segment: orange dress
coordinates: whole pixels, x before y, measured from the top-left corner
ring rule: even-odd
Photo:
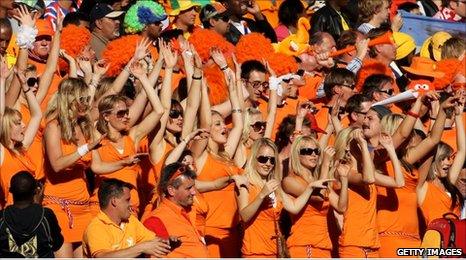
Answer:
[[[231,183],[223,189],[212,191],[202,193],[209,208],[206,220],[205,237],[210,257],[240,257],[239,249],[240,245],[238,230],[239,218],[237,210],[237,205],[235,193],[235,184]],[[236,167],[216,159],[210,154],[208,154],[204,166],[200,172],[197,179],[201,181],[212,181],[221,177],[238,174],[241,171]]]
[[[422,212],[425,219],[427,225],[433,220],[438,218],[442,218],[443,214],[451,212],[460,217],[460,210],[457,205],[452,211],[450,207],[452,201],[451,198],[447,192],[443,191],[436,185],[430,182],[427,182],[427,189],[425,198],[423,202],[420,206]]]
[[[277,201],[276,208],[272,207],[270,199],[266,198],[262,203],[255,215],[248,223],[244,223],[244,235],[242,243],[242,256],[248,258],[273,258],[277,257],[277,241],[276,239],[277,233],[275,229],[275,222],[279,219],[281,211],[283,207],[281,203]],[[262,188],[249,184],[249,203],[253,202],[260,192]]]
[[[330,238],[327,217],[329,206],[328,197],[323,201],[313,201],[309,200],[305,207],[296,215],[290,215],[292,223],[290,236],[288,238],[287,243],[291,258],[331,258],[332,243]],[[295,179],[306,185],[308,184],[300,177],[296,176]]]
[[[134,189],[131,189],[131,204],[133,212],[137,213],[139,210],[138,180],[141,170],[139,164],[135,164],[130,166],[127,166],[117,171],[107,174],[100,175],[96,175],[96,187],[99,187],[103,180],[113,178],[123,181],[130,184],[134,186]],[[111,142],[111,141],[107,139],[102,141],[102,146],[98,148],[98,152],[102,161],[105,162],[115,162],[129,157],[137,153],[136,152],[134,142],[128,135],[121,137],[124,141],[124,151],[118,151]],[[96,189],[91,197],[91,201],[98,202],[98,189]],[[96,211],[92,213],[97,213],[101,210],[96,204]]]
[[[85,170],[90,167],[91,159],[91,153],[87,153],[73,165],[59,172],[54,172],[47,159],[45,165],[45,172],[46,180],[44,194],[45,195],[43,204],[54,212],[57,217],[65,242],[69,243],[82,241],[84,231],[92,218],[90,203],[90,198],[85,177]],[[75,144],[65,142],[61,139],[61,149],[63,155],[68,155],[76,152],[77,148]]]
[[[29,150],[22,153],[16,154],[8,149],[0,145],[1,153],[3,158],[0,161],[0,182],[1,190],[2,194],[0,194],[1,201],[0,202],[0,206],[3,207],[13,204],[13,199],[9,191],[11,178],[17,173],[21,171],[27,171],[34,175],[37,180],[37,176],[36,172],[43,172],[37,169],[33,161],[34,154]]]
[[[379,250],[380,257],[387,258],[398,257],[396,252],[398,248],[415,248],[419,247],[421,243],[419,235],[419,227],[417,209],[417,201],[416,188],[418,180],[418,170],[411,172],[404,170],[405,186],[397,189],[381,187],[377,187],[377,220],[380,242],[381,246]],[[391,161],[389,161],[381,169],[386,175],[394,177],[394,174]]]
[[[344,222],[341,235],[339,241],[339,256],[342,257],[362,258],[369,257],[378,257],[378,249],[380,246],[380,242],[378,237],[378,233],[376,217],[376,209],[377,193],[375,184],[371,184],[369,185],[350,185],[348,191],[348,205],[347,210],[344,215]]]

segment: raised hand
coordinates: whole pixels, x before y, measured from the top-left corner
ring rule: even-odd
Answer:
[[[363,134],[362,129],[357,129],[353,131],[353,139],[355,139],[358,143],[359,144],[362,146],[367,145],[367,143],[366,139],[365,139]]]
[[[363,39],[363,40],[356,42],[355,46],[356,48],[356,57],[363,59],[366,55],[368,51],[368,44],[370,39]]]
[[[235,68],[235,74],[237,79],[241,79],[241,65],[237,60],[236,56],[233,52],[232,57]]]
[[[6,59],[1,56],[0,57],[0,79],[4,80],[6,79],[12,74],[13,68],[9,69],[8,66]]]
[[[37,19],[39,18],[39,16],[37,12],[34,12],[31,16],[31,14],[25,6],[26,5],[20,5],[19,8],[16,9],[17,11],[15,15],[12,17],[19,21],[22,26],[25,26],[34,27]]]
[[[334,156],[336,152],[334,148],[332,147],[326,147],[323,152],[323,160],[327,161],[328,162],[332,161]]]
[[[387,150],[392,149],[394,149],[393,141],[391,136],[389,134],[385,133],[381,133],[380,136],[379,141],[382,146]]]
[[[23,90],[25,93],[29,90],[29,86],[27,85],[27,81],[25,72],[24,70],[20,70],[16,68],[15,67],[14,71],[18,78],[21,84],[21,86]]]
[[[247,12],[255,16],[261,13],[260,7],[259,6],[256,2],[255,0],[251,0],[247,6],[246,11],[247,9]]]
[[[446,110],[455,107],[455,106],[458,102],[459,101],[459,97],[457,96],[453,96],[448,98],[440,104],[441,109]]]
[[[220,49],[216,47],[212,47],[210,50],[210,55],[211,57],[217,65],[221,68],[227,67],[228,66],[225,58],[223,54]]]
[[[309,186],[309,187],[314,188],[321,188],[323,189],[328,188],[328,183],[331,182],[335,181],[335,179],[321,179],[323,180],[318,180],[310,183]]]
[[[94,74],[99,75],[97,76],[102,76],[106,73],[109,68],[110,64],[106,64],[105,60],[102,59],[94,63],[93,68]]]
[[[164,59],[166,68],[168,68],[173,69],[177,63],[178,59],[178,55],[177,53],[172,51],[170,46],[165,44],[163,44],[164,46],[164,48],[160,51],[164,53],[163,54]]]
[[[85,75],[89,75],[92,74],[92,66],[91,61],[87,58],[82,57],[78,57],[77,62],[80,68],[84,73]]]
[[[304,118],[309,112],[312,106],[312,102],[308,101],[302,102],[303,101],[299,101],[297,105],[296,112],[297,117],[302,118]]]
[[[133,56],[134,60],[138,61],[144,58],[150,53],[148,49],[151,44],[150,40],[148,38],[144,38],[139,42],[137,43],[134,54]]]
[[[208,129],[197,129],[189,134],[186,139],[188,140],[186,141],[193,140],[200,140],[208,138],[210,135],[210,133]]]
[[[144,67],[137,61],[133,61],[130,66],[130,70],[133,75],[137,78],[141,80],[142,78],[147,77],[146,71]]]
[[[341,179],[342,178],[347,178],[349,175],[350,169],[351,171],[351,167],[350,165],[345,163],[344,161],[340,161],[336,169],[337,176]]]

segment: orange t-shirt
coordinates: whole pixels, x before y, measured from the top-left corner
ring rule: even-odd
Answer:
[[[297,246],[306,246],[310,245],[313,247],[332,250],[332,243],[329,235],[329,231],[327,217],[329,206],[328,198],[323,201],[315,201],[309,200],[305,207],[296,215],[290,215],[292,223],[290,236],[288,238],[287,243],[288,247]],[[306,185],[308,184],[300,177],[296,176],[295,179]]]
[[[277,234],[275,228],[275,222],[279,220],[280,213],[283,207],[281,203],[277,200],[276,207],[272,207],[270,199],[267,197],[262,203],[255,215],[248,223],[244,223],[244,233],[242,245],[242,249],[241,249],[243,257],[245,257],[257,255],[263,257],[277,257],[277,242],[276,238]],[[248,189],[249,193],[248,201],[249,203],[253,202],[260,192],[262,188],[250,184]]]
[[[33,161],[34,155],[31,150],[26,151],[23,153],[16,154],[1,145],[0,144],[0,148],[2,156],[0,163],[0,183],[2,195],[1,193],[0,198],[1,198],[0,205],[2,207],[10,205],[13,203],[13,197],[11,196],[9,191],[11,178],[17,173],[21,171],[27,171],[31,173],[38,179],[36,172],[43,172],[37,170],[36,166]]]
[[[225,229],[229,229],[236,226],[239,222],[238,208],[234,190],[236,185],[232,183],[220,190],[216,190],[202,193],[203,196],[208,205],[209,209],[206,220],[206,227]],[[218,178],[232,175],[239,174],[240,170],[235,166],[226,163],[216,159],[209,153],[208,154],[205,163],[197,178],[199,181],[212,181]]]
[[[166,256],[168,258],[204,258],[208,257],[208,253],[203,236],[199,233],[195,224],[196,220],[196,211],[193,209],[187,211],[178,205],[169,200],[164,198],[157,209],[152,213],[152,217],[148,218],[144,223],[150,222],[153,217],[159,218],[161,220],[170,236],[175,236],[179,237],[181,241],[181,245],[169,252]]]
[[[299,88],[299,96],[305,99],[310,100],[315,100],[317,97],[317,91],[324,79],[324,76],[320,74],[316,74],[315,76],[307,75],[304,76],[305,81],[305,85]]]
[[[375,249],[379,248],[380,246],[378,235],[376,216],[376,207],[377,193],[375,184],[368,185],[350,185],[348,191],[348,205],[347,210],[344,215],[344,222],[342,232],[339,241],[339,246],[348,246],[365,247]]]
[[[446,191],[442,191],[439,187],[434,184],[430,182],[427,182],[427,189],[425,198],[423,202],[420,206],[427,225],[433,220],[438,218],[442,218],[445,213],[451,212],[460,217],[460,211],[457,205],[452,211],[450,207],[452,200],[448,193]]]
[[[114,178],[128,183],[134,186],[135,188],[131,190],[131,203],[133,210],[138,211],[139,209],[138,181],[139,175],[140,177],[141,168],[138,163],[130,166],[127,166],[117,171],[110,173],[102,175],[96,175],[96,187],[99,187],[102,181],[106,179]],[[111,142],[110,140],[106,139],[102,141],[102,146],[97,149],[102,161],[105,162],[115,162],[129,157],[137,153],[136,152],[134,142],[129,136],[126,135],[121,138],[124,140],[124,147],[123,151],[117,150]],[[99,189],[96,189],[92,198],[98,201],[97,194]]]
[[[197,193],[194,198],[193,209],[195,209],[196,213],[196,217],[195,224],[201,236],[205,236],[205,232],[206,220],[209,209],[209,206],[203,195],[201,193]]]
[[[258,4],[262,14],[264,15],[269,23],[272,27],[273,28],[277,27],[279,23],[278,14],[278,9],[283,0],[276,0],[274,4],[273,1],[257,1],[257,5]],[[253,19],[254,19],[253,16],[248,14],[246,17]]]

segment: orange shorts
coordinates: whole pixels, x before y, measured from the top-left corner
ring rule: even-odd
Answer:
[[[381,258],[393,258],[404,257],[402,256],[398,256],[397,253],[397,249],[400,248],[419,248],[421,244],[421,242],[419,239],[402,237],[396,236],[379,236],[381,246],[379,249],[379,254]]]
[[[289,251],[291,258],[332,258],[331,253],[331,249],[325,249],[314,247],[313,247],[309,245],[305,246],[293,246],[289,247]]]
[[[205,227],[205,238],[210,258],[240,258],[241,254],[240,250],[241,246],[239,233],[236,228],[228,229],[224,229],[209,227]]]
[[[339,257],[342,258],[379,258],[379,254],[378,249],[361,247],[355,246],[340,246],[339,249]]]
[[[44,206],[51,209],[57,217],[58,222],[61,229],[61,232],[64,238],[64,242],[67,243],[82,242],[83,234],[88,225],[92,218],[91,211],[91,207],[88,205],[68,205],[73,219],[71,228],[70,223],[67,213],[62,209],[60,205],[56,204],[45,204]]]

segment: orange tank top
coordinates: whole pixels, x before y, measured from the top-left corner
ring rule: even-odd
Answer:
[[[282,209],[282,205],[278,200],[275,209],[271,204],[271,200],[267,197],[262,203],[255,215],[249,222],[244,224],[244,234],[242,244],[242,254],[246,256],[251,255],[266,255],[277,256],[277,243],[276,238],[277,234],[275,228],[275,222],[278,221]],[[248,201],[249,203],[253,202],[260,192],[262,188],[249,184],[249,194]]]
[[[27,171],[35,175],[36,167],[33,161],[33,156],[30,152],[26,151],[22,153],[16,154],[8,149],[0,145],[0,149],[2,150],[3,161],[0,161],[0,184],[2,192],[3,193],[0,197],[5,200],[0,202],[0,206],[7,206],[13,204],[13,199],[9,191],[11,178],[17,173],[21,171]]]
[[[423,202],[420,206],[422,212],[427,225],[433,220],[438,218],[442,218],[445,213],[451,212],[460,217],[460,211],[458,205],[451,211],[450,207],[452,200],[449,193],[443,191],[436,185],[431,182],[427,182],[427,189],[425,198]]]
[[[205,236],[205,232],[206,220],[209,209],[208,203],[207,202],[204,197],[201,193],[197,193],[194,197],[193,209],[196,211],[196,215],[195,224],[197,229],[201,235],[201,236]]]
[[[410,172],[402,168],[405,180],[405,186],[397,189],[377,186],[377,220],[379,233],[390,232],[400,232],[413,238],[419,239],[419,235],[417,207],[417,200],[416,189],[418,178],[418,171],[414,170]],[[380,169],[385,174],[394,178],[394,174],[391,161],[388,161],[385,166]]]
[[[327,217],[329,206],[328,198],[322,201],[313,201],[309,200],[305,207],[296,215],[292,215],[290,214],[292,222],[291,233],[287,241],[287,246],[305,246],[310,245],[314,247],[325,249],[332,249],[332,243],[329,234],[329,230],[327,221]],[[296,176],[295,179],[307,186],[307,182],[300,177]]]
[[[44,191],[44,195],[58,197],[64,199],[78,201],[89,201],[90,196],[87,187],[85,175],[85,170],[89,168],[92,159],[91,152],[89,152],[72,165],[69,167],[59,172],[54,172],[49,163],[49,159],[47,157],[45,164],[45,168],[46,182]],[[76,152],[77,148],[77,145],[70,143],[66,143],[61,139],[61,149],[63,155],[68,155]]]
[[[239,218],[237,210],[237,203],[234,189],[236,184],[232,183],[220,190],[211,191],[202,193],[209,207],[209,209],[206,220],[206,227],[229,229],[236,226],[239,222]],[[239,174],[240,170],[235,166],[226,163],[216,159],[208,152],[207,158],[201,171],[197,178],[199,181],[212,181],[218,178],[232,175]]]
[[[340,246],[352,246],[372,248],[376,249],[380,247],[376,218],[376,207],[377,193],[375,184],[368,185],[350,185],[348,191],[348,205],[347,210],[344,215],[344,222],[341,236],[339,242]]]

